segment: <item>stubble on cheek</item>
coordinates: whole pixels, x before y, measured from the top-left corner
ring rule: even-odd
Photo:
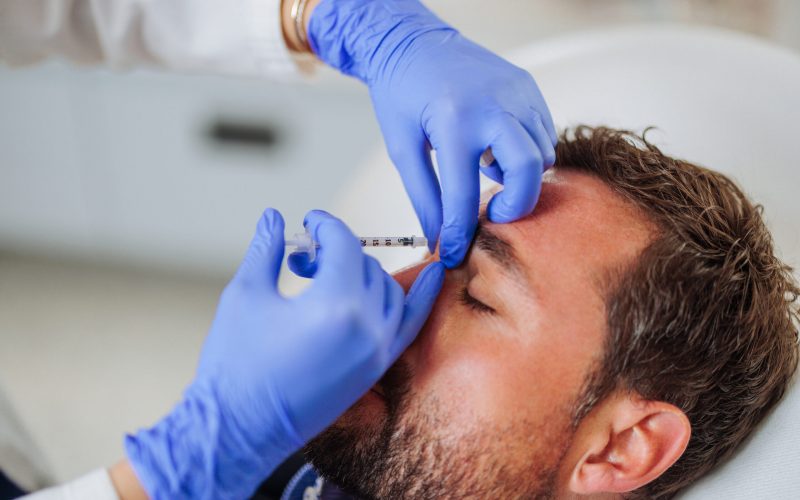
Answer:
[[[504,424],[485,420],[464,408],[457,409],[458,414],[443,410],[442,401],[435,397],[427,397],[416,400],[410,394],[394,416],[375,421],[367,421],[362,408],[355,407],[326,432],[321,446],[316,449],[314,464],[332,482],[363,498],[548,498],[554,493],[558,467],[572,437],[569,412],[554,412],[543,420],[529,421],[521,416]]]
[[[381,397],[371,393],[367,393],[341,416],[327,429],[320,435],[323,437],[334,433],[340,435],[342,439],[348,441],[339,443],[343,446],[353,447],[350,452],[365,456],[374,453],[387,431],[389,417],[386,402]],[[336,453],[337,449],[330,452]],[[343,449],[337,452],[342,453]]]
[[[401,365],[390,370],[382,383],[386,398],[369,393],[304,449],[312,463],[329,481],[362,498],[547,498],[553,495],[558,468],[572,438],[571,409],[549,407],[544,414],[528,415],[521,411],[487,412],[483,405],[470,406],[470,399],[449,392],[443,400],[429,391],[423,395],[409,390],[412,377],[407,367]]]

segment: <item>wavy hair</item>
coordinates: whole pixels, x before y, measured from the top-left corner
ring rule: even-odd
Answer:
[[[678,461],[657,479],[629,495],[633,498],[670,498],[732,454],[784,394],[798,364],[798,287],[791,269],[776,257],[772,239],[762,217],[763,207],[753,204],[734,182],[722,174],[666,155],[646,140],[646,135],[602,127],[581,126],[565,132],[557,148],[557,166],[593,174],[634,205],[657,227],[657,234],[634,262],[613,274],[606,297],[608,337],[599,369],[588,380],[576,418],[581,419],[603,398],[615,390],[633,391],[646,399],[664,401],[681,408],[691,421],[692,433],[688,447]]]

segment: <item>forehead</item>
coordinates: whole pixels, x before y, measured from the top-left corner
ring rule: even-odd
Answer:
[[[653,235],[654,228],[634,205],[624,199],[601,180],[592,175],[575,170],[561,168],[550,170],[545,177],[539,202],[531,215],[511,224],[489,224],[492,231],[512,245],[533,286],[544,284],[552,290],[557,284],[579,286],[585,291],[591,284],[587,280],[601,279],[606,272],[629,262],[638,255]]]
[[[499,311],[490,324],[476,322],[459,314],[439,317],[444,327],[424,337],[421,346],[437,343],[443,350],[425,358],[445,365],[464,366],[471,387],[482,387],[493,394],[491,407],[504,408],[514,407],[527,414],[545,414],[553,408],[563,408],[577,397],[587,374],[601,357],[607,336],[607,316],[605,294],[601,285],[609,272],[632,261],[643,249],[653,234],[646,220],[634,206],[616,194],[604,183],[591,175],[568,169],[557,169],[548,174],[542,188],[540,200],[532,214],[513,223],[501,224],[484,223],[489,231],[509,244],[519,264],[522,279],[510,277],[506,267],[477,245],[467,264],[474,294]],[[458,335],[446,336],[448,326]],[[477,331],[472,339],[466,333]],[[481,377],[470,375],[477,370]]]

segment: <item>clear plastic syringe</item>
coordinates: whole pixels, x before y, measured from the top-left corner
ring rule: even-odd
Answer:
[[[362,247],[411,247],[411,248],[427,246],[427,238],[413,235],[411,236],[357,236]],[[315,260],[316,250],[320,245],[313,240],[308,232],[305,233],[296,233],[292,239],[287,239],[284,245],[294,247],[296,252],[305,252],[309,254],[311,260]]]

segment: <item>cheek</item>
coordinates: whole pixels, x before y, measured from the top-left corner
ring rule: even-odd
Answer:
[[[521,417],[534,418],[541,413],[529,384],[525,383],[526,375],[523,360],[510,353],[511,349],[499,344],[476,346],[465,341],[455,345],[440,345],[424,353],[415,367],[414,395],[420,402],[423,412],[426,404],[436,405],[435,411],[447,420],[445,424],[453,432],[473,430],[480,423],[490,422],[495,426],[502,428]]]
[[[492,332],[482,328],[483,321],[464,315],[449,315],[446,320],[435,322],[408,354],[414,369],[413,396],[422,412],[428,407],[443,417],[449,434],[467,433],[478,425],[490,422],[494,427],[510,429],[520,421],[541,425],[570,405],[581,382],[580,358],[562,343],[547,336],[539,338],[534,334],[525,335],[523,340],[514,335]]]
[[[564,336],[552,325],[548,325],[542,310],[536,309],[536,321],[525,321],[524,333],[520,333],[520,328],[477,315],[460,305],[456,297],[460,282],[454,276],[446,284],[424,329],[404,356],[413,369],[412,393],[413,403],[420,410],[434,412],[442,416],[450,433],[467,432],[478,424],[488,422],[501,428],[510,426],[521,419],[540,423],[572,401],[576,387],[581,381],[579,376],[581,361],[573,350],[582,351],[585,347],[575,342],[564,342]]]

